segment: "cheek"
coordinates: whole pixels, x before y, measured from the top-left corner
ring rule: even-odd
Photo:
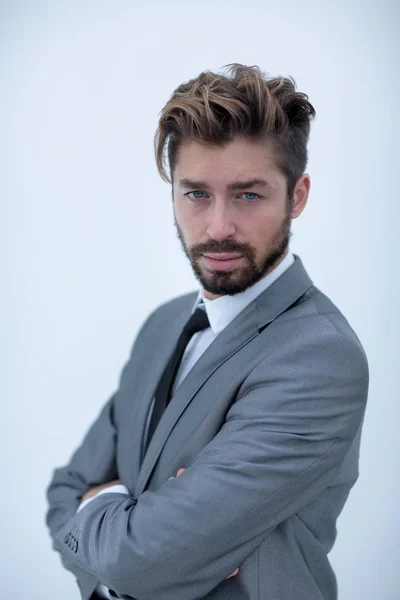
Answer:
[[[189,219],[187,214],[185,214],[185,210],[183,208],[179,203],[180,202],[176,202],[174,206],[174,210],[175,218],[177,224],[184,234],[186,235],[187,230],[190,228]]]
[[[280,228],[285,216],[284,212],[280,208],[273,204],[265,207],[256,214],[258,215],[253,215],[253,223],[255,232],[259,232],[259,236],[269,237],[274,235]]]
[[[195,240],[200,237],[204,236],[204,231],[206,228],[206,220],[199,215],[194,215],[192,211],[181,211],[179,218],[177,214],[177,219],[180,226],[184,232],[187,239],[196,241]]]
[[[278,226],[279,219],[275,210],[271,209],[264,209],[265,210],[254,211],[246,215],[243,215],[238,222],[238,227],[243,236],[254,239],[254,241],[265,239],[269,234],[274,232]]]
[[[174,206],[176,217],[178,222],[183,224],[184,225],[189,222],[192,217],[191,212],[189,209],[188,204],[179,198],[175,200],[175,202]]]
[[[272,210],[267,213],[264,210],[262,214],[252,215],[251,218],[242,219],[239,226],[238,230],[240,237],[244,240],[254,249],[256,256],[259,256],[265,252],[281,227],[282,219],[276,211]]]

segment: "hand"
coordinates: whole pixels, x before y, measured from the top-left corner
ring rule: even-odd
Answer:
[[[224,578],[227,579],[231,577],[234,576],[239,572],[239,568],[236,568],[231,574]],[[184,468],[180,468],[177,473],[177,477],[178,477],[183,473],[185,469]],[[169,480],[175,478],[175,477],[171,476],[173,477],[169,477]]]
[[[81,501],[82,502],[87,499],[91,497],[96,495],[97,493],[103,489],[112,485],[120,484],[120,481],[121,480],[117,479],[91,488],[82,496]]]

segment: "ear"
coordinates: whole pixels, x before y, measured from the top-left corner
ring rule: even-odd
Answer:
[[[298,217],[303,211],[307,203],[311,184],[310,177],[308,174],[303,174],[298,180],[295,186],[293,197],[293,202],[291,214],[291,218],[294,219]]]

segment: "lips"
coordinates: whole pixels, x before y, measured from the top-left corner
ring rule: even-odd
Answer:
[[[216,260],[230,260],[241,257],[242,255],[231,254],[227,253],[220,253],[216,254],[205,254],[203,255],[207,257]]]
[[[244,255],[235,255],[224,253],[214,255],[204,255],[204,259],[208,268],[215,271],[229,271],[237,268],[241,261]],[[217,257],[219,258],[212,258]]]

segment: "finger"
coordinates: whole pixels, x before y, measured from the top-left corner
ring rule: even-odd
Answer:
[[[186,469],[182,468],[180,469],[179,469],[177,473],[177,477],[179,477],[185,470]]]
[[[228,575],[225,579],[227,579],[231,577],[236,575],[239,571],[239,568],[235,569],[232,573]]]

